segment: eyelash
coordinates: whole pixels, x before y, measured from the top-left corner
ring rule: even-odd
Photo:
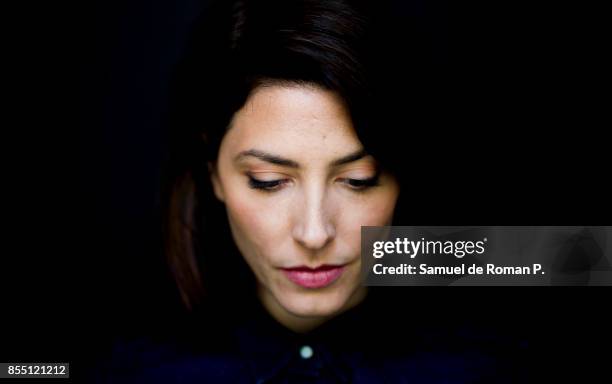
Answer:
[[[344,179],[346,184],[352,189],[356,191],[363,191],[371,187],[379,185],[379,177],[380,176],[376,175],[372,177],[365,179],[349,179],[351,178]]]
[[[249,187],[255,189],[259,189],[267,192],[271,192],[279,189],[279,185],[280,186],[285,183],[285,180],[278,180],[264,181],[256,179],[249,175],[248,174],[249,182]]]
[[[362,192],[374,186],[377,186],[379,181],[379,176],[378,174],[373,177],[366,179],[352,179],[348,178],[340,179],[351,189],[356,192]],[[250,175],[247,175],[249,179],[249,187],[254,189],[258,189],[267,192],[273,192],[279,190],[281,186],[288,181],[282,179],[278,180],[265,181],[256,179]]]

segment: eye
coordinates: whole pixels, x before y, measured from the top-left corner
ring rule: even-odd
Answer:
[[[283,184],[285,184],[287,180],[282,179],[274,180],[260,180],[255,178],[251,175],[247,175],[249,180],[249,187],[254,189],[258,189],[271,192],[281,189]]]
[[[358,191],[362,191],[374,186],[377,186],[379,181],[379,177],[380,176],[376,175],[370,178],[363,179],[347,178],[341,180],[346,184],[352,189]]]

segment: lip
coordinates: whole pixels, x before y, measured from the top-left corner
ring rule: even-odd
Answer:
[[[306,266],[302,266],[291,268],[281,268],[281,269],[287,278],[294,283],[302,287],[311,289],[322,288],[330,285],[341,276],[345,269],[345,265],[323,265],[316,268],[311,268]]]

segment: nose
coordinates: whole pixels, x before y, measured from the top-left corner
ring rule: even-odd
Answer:
[[[332,219],[333,213],[326,207],[325,196],[321,193],[313,193],[306,197],[305,202],[301,209],[296,209],[296,216],[297,218],[292,233],[294,240],[304,247],[311,250],[317,250],[323,248],[332,241],[336,234],[336,229]]]

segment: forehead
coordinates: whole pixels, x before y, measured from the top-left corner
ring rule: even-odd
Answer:
[[[314,86],[302,86],[273,85],[258,88],[251,95],[243,107],[235,114],[226,137],[233,151],[247,150],[256,147],[257,149],[274,151],[280,154],[293,155],[310,153],[316,156],[331,156],[351,150],[359,149],[361,145],[355,133],[350,116],[341,98],[331,91]]]

